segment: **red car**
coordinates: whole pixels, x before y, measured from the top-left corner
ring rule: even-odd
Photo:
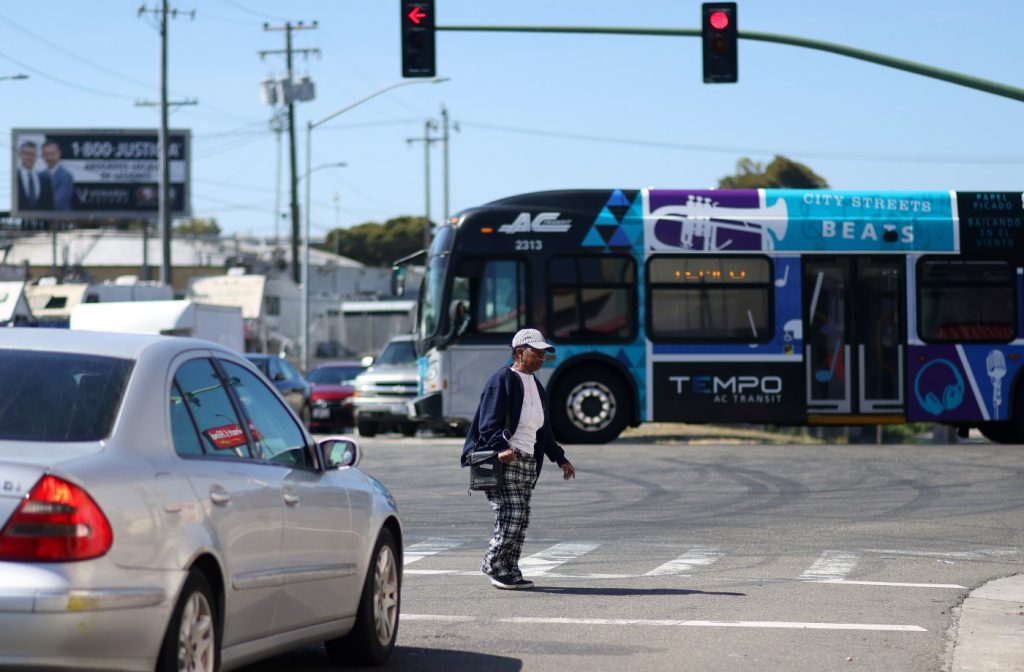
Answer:
[[[310,430],[314,432],[328,432],[354,427],[352,403],[351,397],[355,391],[353,382],[356,376],[364,371],[365,367],[356,361],[343,361],[323,364],[308,372],[306,380],[313,385],[310,397],[311,407],[311,419]]]

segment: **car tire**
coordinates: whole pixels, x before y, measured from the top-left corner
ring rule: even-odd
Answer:
[[[330,660],[337,665],[380,665],[390,656],[397,638],[400,613],[401,576],[396,543],[390,531],[386,528],[381,530],[372,554],[367,572],[353,629],[347,635],[324,642]]]
[[[201,573],[194,571],[188,576],[170,619],[161,648],[156,669],[160,672],[177,672],[182,669],[195,670],[202,672],[214,672],[220,668],[220,648],[221,642],[220,621],[209,583]]]
[[[552,428],[558,441],[568,443],[601,444],[614,440],[626,428],[632,404],[628,394],[628,387],[619,374],[604,366],[587,366],[570,371],[566,376],[558,381],[553,393],[550,407]]]
[[[357,426],[358,432],[360,436],[369,437],[375,437],[378,431],[378,423],[369,421],[358,421]]]
[[[403,436],[408,437],[415,437],[417,433],[418,427],[417,423],[402,423],[400,426],[400,431]]]

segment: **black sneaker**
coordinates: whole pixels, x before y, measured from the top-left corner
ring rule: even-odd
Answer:
[[[514,581],[515,585],[518,589],[526,589],[534,587],[534,582],[531,581],[524,578],[520,578]]]
[[[490,583],[496,588],[506,590],[515,590],[520,587],[511,576],[490,576]]]

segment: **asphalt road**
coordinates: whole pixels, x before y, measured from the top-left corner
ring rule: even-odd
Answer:
[[[360,441],[366,452],[361,466],[387,484],[398,500],[405,527],[406,560],[401,623],[395,655],[384,670],[602,671],[642,670],[949,670],[958,608],[970,590],[990,580],[1021,572],[1024,554],[1024,447],[988,444],[851,446],[705,445],[637,439],[600,446],[566,446],[579,478],[564,483],[556,466],[547,463],[537,488],[522,568],[537,583],[534,591],[497,591],[478,571],[493,520],[483,494],[466,495],[467,473],[458,467],[459,440],[385,436]],[[247,671],[330,669],[321,647],[310,647],[249,667]]]

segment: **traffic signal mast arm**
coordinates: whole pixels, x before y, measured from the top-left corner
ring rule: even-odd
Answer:
[[[752,31],[739,31],[737,37],[741,39],[770,42],[824,51],[901,70],[1024,102],[1024,89],[1000,83],[881,54],[834,43],[794,36]],[[702,37],[701,29],[669,29],[626,27],[542,26],[446,26],[436,25],[435,31],[472,32],[505,32],[644,35],[681,37]]]

